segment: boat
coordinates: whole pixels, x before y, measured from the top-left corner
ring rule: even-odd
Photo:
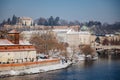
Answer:
[[[76,56],[77,58],[76,57],[77,61],[83,61],[87,59],[90,60],[97,60],[98,59],[98,55],[93,56],[89,55],[85,56],[84,54],[81,54]]]

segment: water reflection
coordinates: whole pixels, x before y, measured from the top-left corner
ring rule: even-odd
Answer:
[[[42,73],[30,75],[21,76],[17,76],[6,78],[0,79],[1,80],[120,80],[120,57],[116,56],[112,56],[108,55],[109,56],[100,56],[98,60],[94,61],[81,61],[78,63],[74,64],[68,68],[66,69],[64,69],[53,71]]]

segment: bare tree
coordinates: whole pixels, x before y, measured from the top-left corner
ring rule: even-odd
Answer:
[[[44,53],[48,54],[50,50],[54,50],[53,51],[55,50],[62,51],[67,49],[65,48],[63,43],[58,42],[58,40],[54,37],[56,36],[54,36],[50,33],[44,33],[42,34],[33,34],[30,39],[30,43],[31,43],[36,47],[37,53]]]
[[[102,43],[104,45],[109,45],[109,41],[110,42],[107,38],[105,38]]]
[[[84,45],[81,49],[82,53],[86,55],[85,56],[89,55],[93,55],[94,49],[90,47],[92,46],[89,45]]]
[[[0,38],[8,38],[8,31],[6,30],[0,30]]]

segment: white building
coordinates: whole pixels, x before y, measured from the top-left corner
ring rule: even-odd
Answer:
[[[80,45],[90,44],[90,40],[91,34],[87,31],[82,31],[78,32],[74,31],[70,31],[68,33],[67,31],[67,36],[66,40],[67,38],[67,42],[70,46],[74,46],[78,47]]]
[[[79,31],[75,31],[72,29],[67,28],[69,29],[54,29],[51,31],[49,32],[52,32],[55,37],[56,35],[56,39],[57,38],[59,42],[63,42],[67,43],[71,46],[75,46],[78,47],[79,45],[90,44],[92,36],[91,38],[91,35],[89,31],[81,31],[77,32]],[[39,34],[39,35],[43,33],[46,33],[48,31],[44,30],[38,30],[36,31],[24,31],[20,34],[23,34],[27,40],[29,40],[32,34]]]
[[[18,22],[18,24],[26,26],[30,26],[33,25],[33,21],[32,18],[28,17],[19,17]]]
[[[78,47],[79,45],[90,44],[91,39],[90,41],[91,36],[90,32],[86,31],[82,31],[78,32],[73,30],[74,29],[54,29],[53,32],[55,32],[57,39],[61,42],[65,42],[69,44],[70,46],[74,46]]]
[[[15,63],[18,62],[16,63],[20,62],[33,61],[36,59],[36,50],[34,46],[27,42],[22,40],[19,40],[19,33],[15,31],[10,31],[9,36],[11,36],[15,38],[11,40],[9,39],[0,39],[0,63]]]

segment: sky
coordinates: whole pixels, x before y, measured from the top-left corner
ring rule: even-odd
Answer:
[[[34,20],[41,17],[49,18],[51,16],[55,17],[59,16],[62,19],[69,20],[67,21],[72,21],[77,20],[81,22],[87,22],[92,20],[95,21],[101,21],[102,23],[106,22],[109,23],[120,22],[120,0],[0,0],[0,24],[4,19],[6,20],[10,17],[11,19],[14,13],[17,16],[22,17],[24,16],[33,18],[33,20]]]

